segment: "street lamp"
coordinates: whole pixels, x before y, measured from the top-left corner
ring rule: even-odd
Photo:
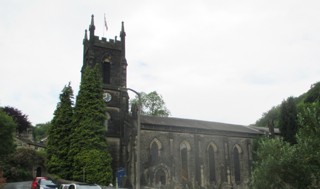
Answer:
[[[135,181],[136,186],[135,189],[140,189],[140,141],[141,123],[140,119],[141,109],[141,97],[140,93],[130,88],[120,88],[120,90],[132,91],[134,93],[138,96],[138,104],[137,109],[138,107],[137,114],[137,137],[136,154],[136,183]]]

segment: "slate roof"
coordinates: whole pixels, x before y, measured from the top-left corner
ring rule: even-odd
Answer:
[[[189,129],[206,130],[221,132],[228,132],[237,133],[250,134],[259,135],[263,134],[263,133],[255,129],[253,129],[247,126],[232,124],[223,123],[207,121],[188,119],[179,118],[171,117],[163,117],[147,116],[143,115],[142,117],[141,115],[141,120],[142,128],[146,128],[145,129],[149,126],[153,126],[153,128],[158,127],[164,126],[165,127],[176,127]]]

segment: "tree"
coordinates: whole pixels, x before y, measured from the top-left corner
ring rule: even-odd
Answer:
[[[51,122],[51,127],[49,128],[49,132],[47,146],[46,150],[47,152],[47,166],[48,170],[51,174],[55,174],[60,176],[63,178],[67,178],[70,170],[70,162],[68,158],[68,155],[70,143],[70,138],[72,126],[73,108],[73,92],[72,88],[69,83],[68,85],[64,87],[60,96],[60,101],[57,105],[57,107],[54,113],[54,116]]]
[[[1,141],[0,150],[0,164],[2,159],[3,161],[7,155],[10,154],[15,151],[14,136],[14,132],[16,128],[16,124],[11,116],[10,116],[5,112],[1,109],[0,110],[0,137]],[[1,167],[1,163],[0,165]]]
[[[257,153],[257,158],[254,164],[254,170],[252,176],[253,183],[252,181],[253,188],[298,188],[320,188],[320,145],[319,147],[320,139],[319,137],[320,133],[320,102],[315,102],[317,103],[304,104],[298,116],[299,129],[296,135],[296,145],[291,145],[281,139],[264,139],[259,142]]]
[[[288,98],[288,99],[282,102],[280,110],[280,121],[279,119],[280,130],[281,136],[282,136],[284,140],[292,144],[295,144],[296,142],[295,136],[297,132],[298,128],[297,110],[296,107],[293,96]]]
[[[106,121],[106,105],[103,99],[103,92],[101,76],[98,71],[100,67],[96,66],[95,68],[86,67],[84,70],[81,81],[80,88],[76,101],[75,110],[74,108],[73,124],[69,157],[74,157],[72,166],[73,174],[73,179],[78,181],[83,180],[84,171],[83,167],[92,166],[94,164],[98,166],[100,163],[97,159],[97,153],[89,153],[93,150],[99,151],[99,157],[104,160],[103,167],[101,167],[100,171],[95,171],[88,173],[86,170],[86,173],[91,174],[94,179],[89,181],[105,185],[106,185],[112,182],[112,174],[110,171],[110,177],[106,180],[101,178],[107,175],[104,174],[111,170],[111,157],[108,152],[108,148],[105,136],[106,130],[105,119]]]
[[[29,120],[28,121],[28,116],[24,114],[19,110],[15,108],[7,106],[3,108],[3,109],[7,114],[13,118],[13,119],[17,124],[17,133],[19,134],[26,131],[27,129],[31,127],[31,124]]]
[[[320,137],[319,139],[320,133],[320,101],[314,103],[306,104],[304,106],[298,117],[299,124],[304,126],[298,130],[297,137],[297,155],[300,160],[299,164],[305,165],[306,168],[304,169],[303,173],[308,179],[312,181],[309,185],[313,188],[320,188],[320,144]]]
[[[38,165],[43,165],[45,157],[41,153],[29,148],[20,148],[15,151],[15,152],[11,154],[6,162],[5,169],[4,167],[5,175],[5,176],[9,182],[20,181],[31,180],[33,177],[33,168],[35,164]]]
[[[141,99],[141,106],[142,104],[141,112],[142,114],[147,115],[156,116],[167,117],[170,115],[170,111],[166,108],[165,103],[162,96],[160,95],[155,91],[154,91],[147,94],[143,92],[140,93]],[[137,104],[138,102],[138,96],[130,101],[130,104]]]
[[[49,132],[49,128],[51,127],[51,122],[46,122],[48,123],[42,123],[35,125],[34,130],[33,128],[33,132],[34,140],[38,142],[39,142],[43,139],[44,139],[48,136]]]
[[[260,189],[271,189],[294,188],[298,189],[307,187],[311,181],[308,178],[304,173],[305,165],[300,164],[300,160],[297,156],[297,151],[296,146],[290,144],[278,138],[272,139],[265,138],[260,141],[258,145],[257,158],[254,164],[254,169],[252,175],[252,184],[253,188]]]

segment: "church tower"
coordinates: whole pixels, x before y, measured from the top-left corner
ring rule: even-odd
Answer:
[[[86,29],[83,41],[83,61],[82,72],[87,66],[94,67],[95,65],[99,65],[101,72],[103,82],[104,98],[107,108],[107,138],[109,147],[113,160],[113,170],[123,166],[124,152],[124,147],[125,145],[123,140],[124,136],[124,126],[128,113],[128,92],[120,89],[127,88],[127,63],[125,55],[125,38],[126,34],[124,30],[124,23],[122,22],[119,41],[116,36],[114,39],[108,39],[103,37],[100,39],[95,35],[94,14],[91,17],[91,22],[89,26],[89,38]]]

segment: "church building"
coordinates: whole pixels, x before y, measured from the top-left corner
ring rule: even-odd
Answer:
[[[93,66],[100,63],[104,92],[104,98],[107,108],[107,140],[113,160],[112,165],[119,187],[136,188],[156,188],[179,189],[204,188],[204,189],[223,188],[243,189],[249,188],[252,165],[252,148],[254,138],[263,134],[259,131],[246,126],[188,119],[169,117],[156,117],[140,115],[139,107],[134,107],[129,112],[129,99],[128,92],[127,79],[127,65],[125,44],[126,36],[123,21],[120,32],[120,38],[109,39],[102,37],[95,36],[94,18],[92,14],[88,35],[86,29],[83,41],[83,65],[82,70],[87,66]]]

